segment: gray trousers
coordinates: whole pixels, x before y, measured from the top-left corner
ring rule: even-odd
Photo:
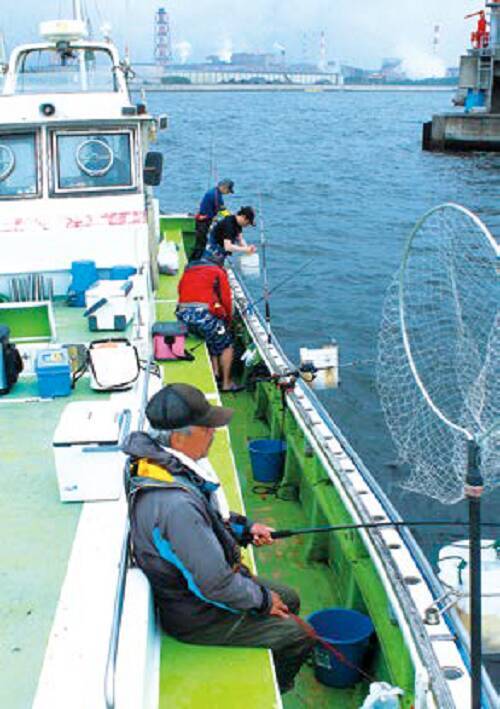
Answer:
[[[249,613],[238,616],[220,610],[220,618],[205,627],[189,630],[175,637],[183,642],[203,645],[268,648],[272,649],[280,691],[285,692],[292,688],[294,678],[314,645],[314,640],[291,618],[286,619],[269,615],[253,615]],[[291,612],[297,615],[300,609],[300,600],[294,589],[258,577],[258,582],[269,589],[278,593]]]

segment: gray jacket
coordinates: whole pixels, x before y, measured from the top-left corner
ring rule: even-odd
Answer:
[[[175,636],[182,637],[183,632],[207,625],[220,617],[249,611],[267,613],[271,604],[270,592],[257,583],[245,568],[238,568],[239,551],[235,534],[210,505],[207,494],[203,493],[203,481],[185,467],[145,433],[133,433],[126,442],[123,450],[134,459],[147,458],[174,474],[174,482],[168,483],[142,477],[133,477],[131,483],[130,502],[131,534],[134,557],[150,581],[165,630]],[[240,525],[247,520],[235,514],[234,518]]]

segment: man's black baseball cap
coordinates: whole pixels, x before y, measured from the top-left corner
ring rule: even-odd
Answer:
[[[188,384],[177,383],[165,386],[151,398],[146,407],[146,417],[153,428],[159,430],[171,430],[191,426],[202,426],[212,428],[222,427],[229,422],[234,412],[231,408],[211,405],[200,390]]]

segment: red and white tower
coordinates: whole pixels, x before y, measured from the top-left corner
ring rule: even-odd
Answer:
[[[172,51],[169,15],[165,8],[161,7],[155,14],[155,45],[154,56],[156,63],[165,66],[172,62]]]

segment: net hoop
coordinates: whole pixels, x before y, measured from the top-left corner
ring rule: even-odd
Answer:
[[[409,235],[405,244],[398,280],[399,292],[399,315],[403,345],[410,369],[417,385],[425,401],[438,418],[444,423],[455,430],[462,433],[469,440],[474,440],[474,436],[466,429],[452,421],[444,414],[434,402],[425,387],[419,374],[414,360],[406,327],[404,291],[404,280],[414,238],[426,220],[435,213],[449,209],[458,211],[471,219],[486,239],[493,251],[496,259],[500,259],[500,247],[486,226],[476,215],[466,208],[453,202],[447,202],[428,210],[418,221]]]

